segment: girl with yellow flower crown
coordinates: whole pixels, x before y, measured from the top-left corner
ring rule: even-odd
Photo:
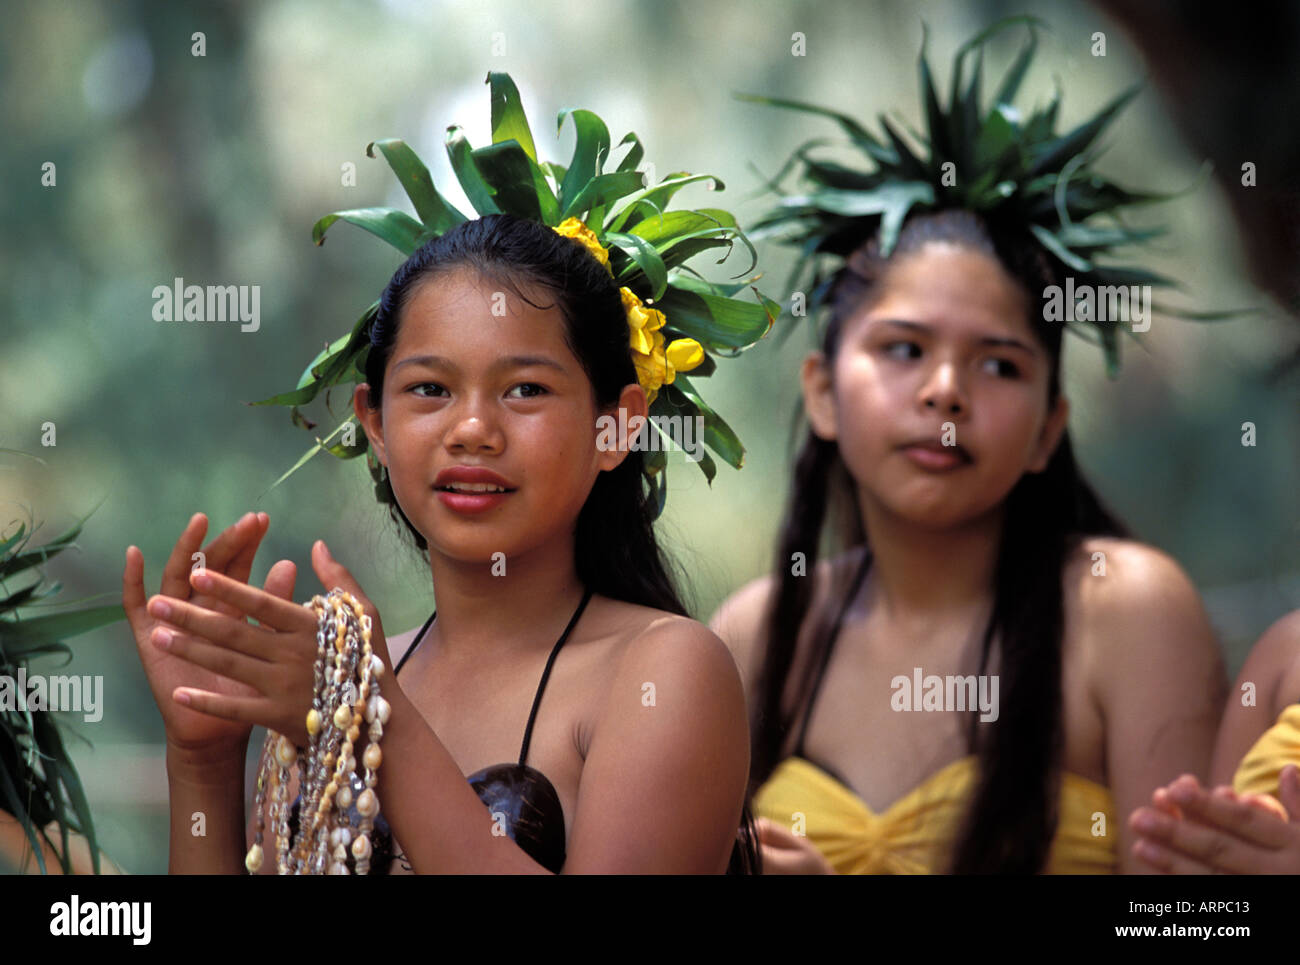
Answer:
[[[579,140],[568,168],[538,164],[510,79],[492,74],[495,144],[470,154],[453,128],[448,150],[481,217],[466,219],[412,172],[418,161],[400,141],[379,142],[424,220],[351,211],[332,216],[368,227],[410,254],[355,331],[309,367],[307,388],[354,375],[353,411],[377,468],[377,494],[426,557],[438,606],[421,628],[389,638],[356,579],[318,542],[311,558],[321,582],[349,590],[370,614],[388,702],[371,866],[392,872],[619,873],[753,871],[757,857],[747,823],[748,736],[740,678],[724,643],[685,612],[652,525],[662,505],[662,471],[639,449],[598,446],[597,419],[620,410],[635,418],[669,404],[708,412],[714,448],[730,455],[720,422],[681,373],[710,369],[704,345],[734,349],[763,335],[771,321],[763,303],[719,311],[731,295],[679,280],[670,268],[704,239],[732,243],[739,232],[718,213],[672,212],[695,244],[675,253],[679,237],[655,222],[680,183],[643,187],[634,163],[616,172],[601,172],[610,143],[594,115],[575,111]],[[317,620],[293,596],[292,564],[278,563],[264,592],[222,574],[220,564],[184,577],[204,529],[197,516],[176,544],[161,594],[146,602],[139,550],[128,550],[124,598],[144,664],[166,724],[172,819],[170,868],[175,872],[275,871],[255,826],[245,831],[243,761],[252,724],[264,725],[301,748],[307,741]],[[250,557],[267,524],[260,521],[227,538]],[[206,837],[191,836],[188,817],[198,810],[210,816]],[[305,403],[302,386],[275,401]]]

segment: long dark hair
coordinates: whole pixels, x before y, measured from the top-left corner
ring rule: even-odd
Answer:
[[[996,722],[980,725],[972,713],[968,733],[969,751],[978,754],[980,778],[954,847],[952,873],[1037,873],[1045,864],[1057,824],[1057,804],[1064,735],[1062,712],[1063,568],[1068,555],[1084,535],[1128,535],[1122,524],[1105,508],[1076,466],[1068,434],[1064,432],[1044,471],[1024,474],[1007,496],[993,584],[994,605],[982,639],[980,675],[987,669],[995,640],[1000,648],[1000,714]],[[814,573],[830,505],[842,515],[830,535],[839,548],[862,546],[864,568],[871,566],[869,542],[854,496],[853,482],[835,444],[808,431],[799,452],[775,562],[778,584],[765,616],[766,639],[753,734],[751,788],[766,780],[781,758],[788,730],[810,696],[813,669],[821,664],[832,641],[825,612],[806,628],[813,597],[812,581],[793,572],[794,553],[803,553],[808,573]],[[1062,269],[1019,230],[983,220],[968,211],[948,210],[909,218],[890,258],[914,252],[930,241],[950,242],[995,257],[1025,289],[1030,324],[1051,358],[1049,404],[1060,394],[1061,324],[1044,321],[1037,297],[1050,285],[1063,283]],[[835,357],[845,322],[879,291],[878,285],[891,261],[881,256],[877,238],[853,252],[833,279],[828,290],[829,316],[821,347],[828,360]],[[811,651],[791,710],[782,705],[802,628]]]
[[[469,268],[539,308],[522,291],[550,296],[564,319],[566,343],[579,360],[589,380],[597,409],[616,404],[624,387],[637,381],[620,290],[606,269],[578,243],[539,223],[501,213],[467,221],[422,245],[399,267],[383,292],[369,332],[370,347],[364,364],[371,408],[380,406],[386,369],[399,329],[402,310],[417,285],[458,268]],[[613,469],[599,473],[575,525],[575,567],[584,586],[606,597],[688,616],[668,561],[653,532],[656,504],[643,475],[644,453],[634,449]],[[758,873],[758,855],[751,813],[747,801],[728,873]],[[427,542],[402,511],[385,472],[375,494],[424,555],[428,552]]]

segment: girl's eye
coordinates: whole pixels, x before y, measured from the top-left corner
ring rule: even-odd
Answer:
[[[513,387],[508,394],[509,397],[518,398],[533,398],[546,393],[547,391],[544,387],[534,383],[522,383]]]
[[[445,388],[436,383],[421,383],[411,387],[410,391],[422,398],[431,398],[438,397],[438,394],[446,394]],[[423,392],[424,389],[433,390],[428,393]]]
[[[986,371],[997,376],[1007,378],[1018,378],[1021,373],[1019,366],[1010,360],[999,358],[990,358],[985,360],[983,364]]]
[[[908,341],[897,341],[888,343],[883,346],[884,353],[889,357],[901,360],[912,360],[920,357],[921,351],[920,347],[917,343]]]

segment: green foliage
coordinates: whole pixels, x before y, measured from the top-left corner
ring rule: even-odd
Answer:
[[[818,159],[809,152],[825,140],[808,141],[798,147],[772,183],[782,199],[754,228],[753,237],[777,236],[801,252],[789,285],[794,289],[812,270],[806,283],[819,303],[828,289],[827,263],[835,265],[870,238],[878,237],[882,256],[892,252],[905,219],[914,213],[956,208],[970,210],[1000,224],[1022,225],[1049,255],[1075,272],[1076,286],[1119,284],[1171,285],[1168,280],[1146,272],[1139,283],[1133,270],[1102,261],[1121,247],[1143,243],[1160,232],[1126,227],[1121,216],[1128,208],[1173,198],[1174,194],[1132,193],[1093,171],[1097,141],[1138,89],[1126,90],[1090,119],[1065,132],[1055,131],[1060,92],[1044,107],[1024,115],[1013,104],[1037,48],[1036,17],[1016,17],[997,22],[961,46],[954,56],[946,106],[936,88],[923,41],[917,68],[926,130],[915,149],[881,114],[878,120],[885,137],[876,137],[853,117],[810,104],[754,95],[739,95],[742,99],[834,119],[869,164],[860,170]],[[1027,25],[1029,36],[987,104],[982,97],[983,47],[990,37],[1015,24]],[[1110,320],[1090,323],[1112,376],[1119,370],[1118,326]],[[782,193],[778,184],[795,164],[807,188],[795,196]]]
[[[0,807],[12,814],[22,825],[42,873],[47,872],[41,840],[56,848],[64,875],[71,873],[69,836],[73,831],[86,836],[97,874],[101,860],[90,808],[76,770],[64,746],[61,726],[48,711],[14,710],[0,711]],[[49,560],[75,543],[87,516],[62,535],[40,546],[29,548],[34,529],[21,522],[14,533],[0,541],[0,675],[13,677],[35,657],[56,654],[72,655],[64,639],[116,622],[125,615],[120,604],[34,615],[32,611],[58,605],[43,602],[61,591],[61,583],[46,586],[42,567]],[[45,830],[54,821],[60,830],[60,842],[56,846]]]
[[[591,111],[566,109],[557,116],[557,134],[568,121],[575,131],[574,152],[566,165],[540,161],[516,86],[508,74],[492,72],[485,82],[490,86],[492,145],[474,149],[458,126],[449,127],[445,145],[456,177],[477,216],[505,212],[555,227],[571,216],[583,221],[609,251],[610,266],[616,281],[665,314],[672,337],[695,338],[707,355],[695,374],[706,376],[716,368],[711,354],[734,355],[767,334],[780,308],[753,287],[757,274],[738,284],[714,284],[684,264],[701,253],[717,251],[724,262],[739,243],[752,261],[737,277],[748,274],[757,265],[755,250],[730,213],[720,209],[668,209],[674,194],[690,184],[709,180],[716,191],[724,188],[716,177],[677,172],[650,186],[637,168],[645,153],[637,134],[627,133],[617,146],[631,145],[615,169],[607,170],[612,142],[605,122]],[[438,192],[425,165],[404,141],[392,139],[373,142],[366,150],[369,157],[377,146],[406,192],[420,220],[392,208],[369,208],[331,213],[314,224],[312,238],[319,245],[334,222],[344,221],[365,229],[406,255],[467,219]],[[378,303],[367,309],[350,333],[329,344],[310,362],[295,388],[254,404],[291,406],[293,423],[309,430],[316,426],[299,411],[324,389],[362,382],[368,327]],[[651,405],[651,415],[702,416],[707,429],[704,441],[720,458],[739,469],[744,450],[734,433],[689,386],[663,394]],[[365,454],[376,483],[381,471],[360,428],[354,425],[356,445],[330,444],[353,421],[349,417],[276,481],[277,486],[318,452],[325,451],[346,459]],[[664,460],[647,458],[647,474],[662,506]],[[711,484],[716,464],[706,457],[698,464]],[[734,297],[745,287],[753,288],[756,303]]]

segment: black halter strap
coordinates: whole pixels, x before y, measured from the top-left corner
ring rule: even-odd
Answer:
[[[593,594],[590,589],[586,589],[583,597],[563,632],[551,650],[536,692],[524,734],[521,750],[519,764],[525,766],[535,720],[545,688],[555,660],[561,648],[568,638],[580,618]]]
[[[550,652],[537,689],[524,733],[521,749],[519,764],[525,765],[534,725],[542,697],[554,663],[561,648],[567,640],[593,595],[592,590],[586,589],[583,597],[563,632]],[[423,640],[436,617],[436,608],[423,626],[412,644],[403,655],[394,671],[394,677],[398,673],[419,644]]]
[[[806,734],[817,697],[837,639],[841,630],[844,619],[850,605],[856,597],[868,570],[872,556],[868,549],[864,555],[852,583],[843,600],[830,630],[813,685],[809,695],[793,752],[795,756],[805,757],[804,744]]]
[[[427,633],[429,628],[436,617],[436,608],[422,627],[410,646],[399,660],[394,672],[394,677],[399,673],[402,667],[411,655]]]

